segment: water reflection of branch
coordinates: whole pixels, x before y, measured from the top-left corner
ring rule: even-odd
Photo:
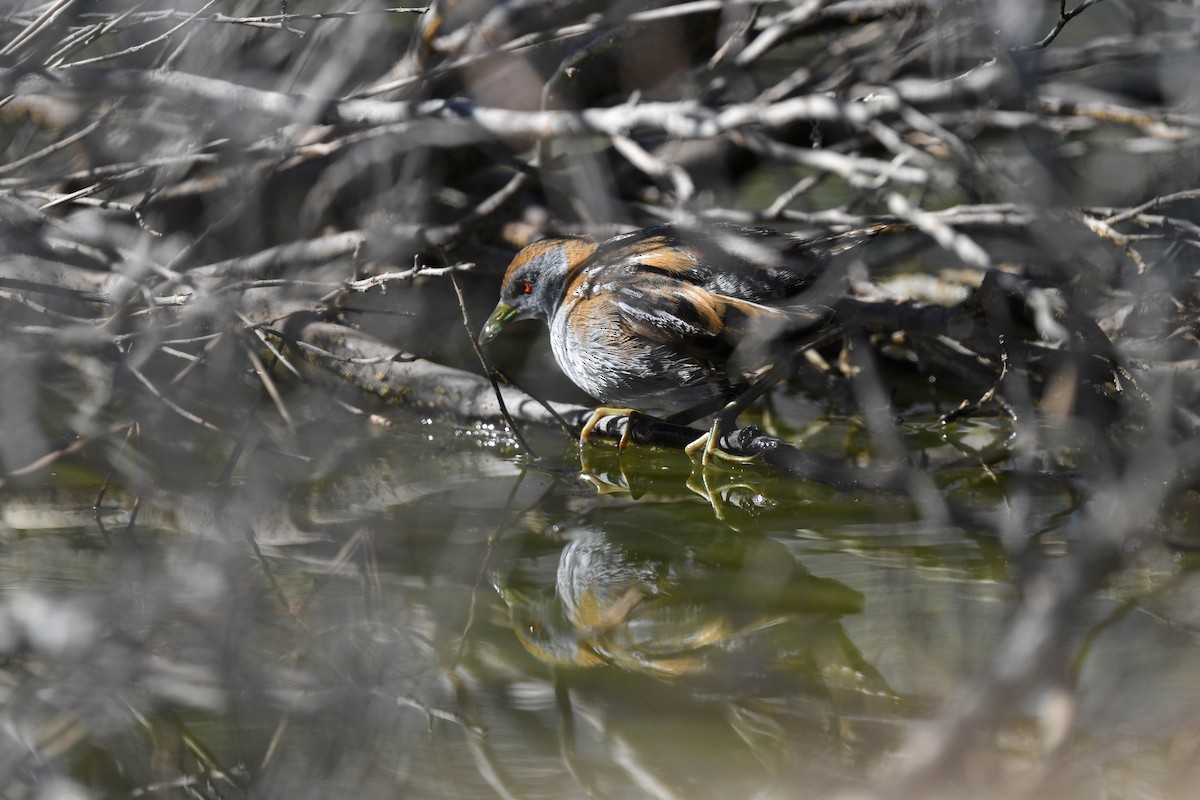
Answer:
[[[473,735],[486,736],[486,730],[480,727],[463,714],[454,711],[433,706],[409,696],[389,694],[376,690],[374,694],[384,699],[395,702],[398,706],[417,710],[424,714],[431,725],[433,720],[439,720],[452,723],[462,727]]]
[[[522,469],[517,475],[507,496],[496,526],[488,535],[484,554],[471,589],[466,619],[452,666],[456,668],[463,657],[469,639],[469,634],[475,622],[477,605],[488,574],[495,545],[506,530],[517,494],[527,474]]]
[[[559,749],[562,760],[573,780],[590,797],[596,797],[605,800],[610,796],[600,788],[596,776],[596,772],[587,762],[580,759],[576,747],[576,731],[574,706],[571,697],[570,685],[561,670],[553,669],[553,678],[555,701],[559,714]]]
[[[489,742],[485,728],[480,721],[479,712],[473,696],[456,670],[445,670],[445,675],[454,690],[457,699],[464,712],[464,717],[469,723],[465,728],[467,735],[466,740],[477,770],[486,783],[504,800],[520,800],[524,796],[516,787],[512,779],[501,766]]]
[[[1036,559],[1026,575],[1019,576],[1020,599],[980,674],[962,687],[933,724],[908,737],[906,745],[899,750],[887,778],[879,782],[873,796],[891,799],[925,797],[934,785],[955,775],[980,733],[989,731],[1008,717],[1040,682],[1048,684],[1039,716],[1045,751],[1057,749],[1070,729],[1075,708],[1068,675],[1068,634],[1095,586],[1118,567],[1126,543],[1147,525],[1142,509],[1159,507],[1176,488],[1180,466],[1193,467],[1197,456],[1180,451],[1155,455],[1151,464],[1146,453],[1123,476],[1110,479],[1068,523],[1066,537],[1071,545],[1066,555],[1058,558],[1040,557],[1028,552],[1025,560]]]

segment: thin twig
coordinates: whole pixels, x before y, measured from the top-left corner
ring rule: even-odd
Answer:
[[[289,430],[294,434],[295,426],[283,400],[268,369],[257,352],[245,342],[241,343],[251,365],[263,386]]]
[[[524,437],[508,409],[505,401],[494,376],[494,372],[482,351],[476,339],[462,291],[456,277],[451,273],[451,283],[454,289],[462,317],[462,323],[475,354],[489,379],[502,416],[509,429],[529,456],[535,459],[539,457]]]
[[[472,262],[460,262],[455,264],[442,267],[431,267],[422,265],[398,272],[383,273],[365,278],[345,282],[342,286],[343,291],[358,292],[365,292],[388,283],[408,281],[419,276],[443,276],[474,269],[476,265]]]
[[[1089,7],[1102,1],[1100,0],[1083,0],[1080,5],[1070,11],[1066,11],[1066,0],[1059,0],[1059,18],[1051,30],[1045,37],[1037,42],[1012,48],[1016,52],[1021,52],[1046,48],[1054,41],[1070,21]]]
[[[212,423],[189,411],[167,397],[141,372],[131,365],[126,365],[126,369],[154,396],[162,402],[168,408],[185,419],[210,431],[232,439],[232,435]]]
[[[57,65],[59,69],[77,68],[82,66],[123,57],[142,50],[160,42],[165,41],[178,31],[194,21],[206,11],[221,0],[210,0],[197,11],[172,28],[153,38],[141,43],[119,51],[89,58],[80,61]]]
[[[51,3],[42,14],[0,50],[0,55],[7,56],[12,55],[27,45],[35,37],[49,26],[75,2],[75,0],[57,0]]]
[[[0,175],[20,169],[28,164],[71,146],[96,130],[106,121],[111,111],[104,113],[97,119],[79,131],[42,148],[37,151],[19,159],[0,165]]]
[[[16,468],[0,476],[0,488],[4,487],[10,478],[32,474],[51,465],[63,457],[77,453],[94,441],[131,429],[137,423],[133,422],[122,422],[113,424],[108,430],[98,435],[90,437],[81,435],[68,445],[57,450],[49,452],[22,467]]]

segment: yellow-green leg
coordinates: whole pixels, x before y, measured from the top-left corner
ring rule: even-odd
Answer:
[[[630,408],[602,406],[594,410],[580,432],[580,444],[588,444],[592,433],[601,420],[609,416],[627,417],[626,427],[617,445],[622,452],[630,442],[630,433],[632,429],[632,416],[638,412]]]
[[[740,413],[780,381],[785,378],[790,370],[790,364],[786,362],[774,366],[740,395],[715,414],[711,429],[685,447],[685,452],[693,459],[696,453],[702,451],[701,463],[705,465],[712,464],[714,457],[736,463],[745,463],[755,460],[756,455],[745,456],[735,455],[721,450],[719,443],[723,435],[732,429]]]
[[[727,418],[723,411],[715,416],[710,430],[706,432],[685,447],[685,452],[694,459],[697,452],[702,452],[701,463],[705,465],[712,464],[715,458],[734,463],[749,463],[756,459],[758,455],[736,455],[722,450],[719,445],[720,438],[730,429],[733,422],[742,409],[738,408],[732,418]],[[726,409],[731,408],[732,403]]]

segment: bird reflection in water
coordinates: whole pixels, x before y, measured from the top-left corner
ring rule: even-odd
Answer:
[[[562,532],[567,542],[560,554],[553,587],[514,573],[496,585],[509,609],[511,625],[522,645],[540,661],[558,667],[592,667],[605,665],[722,694],[753,695],[813,693],[830,700],[839,695],[895,699],[894,693],[848,638],[839,619],[862,610],[862,594],[836,581],[811,575],[798,564],[783,544],[760,534],[734,532],[714,521],[682,517],[676,506],[595,518]]]

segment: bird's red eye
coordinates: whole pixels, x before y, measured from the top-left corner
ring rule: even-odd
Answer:
[[[527,280],[521,280],[518,285],[518,290],[520,294],[527,295],[531,294],[533,287],[531,281]]]

